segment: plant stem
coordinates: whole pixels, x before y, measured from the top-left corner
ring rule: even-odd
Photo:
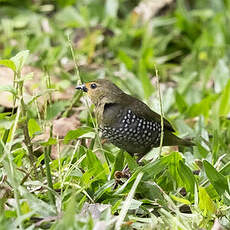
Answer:
[[[25,117],[25,121],[23,124],[23,130],[24,138],[24,142],[27,148],[29,158],[32,169],[33,168],[36,178],[38,177],[36,168],[34,158],[33,149],[33,145],[31,141],[31,139],[29,135],[28,122],[28,118],[27,113],[26,106],[24,102],[23,95],[23,87],[24,81],[22,81],[20,80],[21,76],[21,73],[16,73],[18,82],[18,92],[20,97],[21,111],[21,116],[24,117]]]
[[[75,56],[72,43],[69,35],[67,36],[69,44],[69,45],[71,52],[72,57],[75,65],[75,69],[77,78],[78,79],[81,81],[82,84],[83,80],[79,72],[79,70],[76,58],[75,57]]]
[[[50,189],[48,191],[48,195],[51,202],[51,203],[55,205],[55,199],[54,195],[51,190],[53,190],[52,176],[51,175],[50,167],[49,162],[50,164],[50,158],[49,149],[47,146],[44,150],[44,157],[46,169],[46,176],[47,178],[48,186]]]
[[[49,146],[44,148],[44,157],[46,169],[46,174],[48,186],[49,187],[48,194],[50,200],[53,205],[55,205],[56,201],[55,202],[55,197],[52,191],[53,190],[53,186],[51,173],[50,166],[50,158],[51,150],[52,146],[51,145]],[[53,127],[51,125],[50,132],[50,139],[52,136]]]
[[[158,70],[155,65],[155,70],[157,81],[158,94],[159,96],[160,108],[161,124],[161,130],[160,145],[159,156],[160,156],[162,152],[162,148],[164,135],[164,117],[163,110],[162,99],[160,87],[159,81]]]

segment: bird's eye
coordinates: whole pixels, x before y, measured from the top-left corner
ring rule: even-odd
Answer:
[[[89,86],[93,89],[94,89],[98,86],[94,83],[93,83]]]

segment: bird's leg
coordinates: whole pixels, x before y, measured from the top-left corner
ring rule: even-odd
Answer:
[[[130,178],[131,174],[127,164],[126,164],[123,170],[121,171],[115,171],[114,175],[115,181],[114,189],[116,189],[118,185],[122,185],[124,182],[126,180]]]
[[[139,166],[143,166],[145,164],[141,161],[143,157],[143,155],[142,154],[138,154],[137,152],[136,156],[137,156],[136,162]]]
[[[116,171],[114,174],[115,181],[114,190],[119,184],[121,185],[123,184],[125,179],[129,179],[131,175],[130,171],[127,164],[126,164],[123,170],[121,171]],[[144,164],[141,160],[143,157],[143,155],[138,153],[136,154],[132,154],[132,156],[136,155],[137,157],[136,161],[139,166],[143,166]]]

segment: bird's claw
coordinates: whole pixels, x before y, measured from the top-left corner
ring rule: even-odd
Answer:
[[[117,185],[122,185],[125,181],[131,177],[131,175],[130,171],[128,167],[126,167],[121,171],[115,171],[114,175],[115,181],[114,189],[115,189],[119,186]]]

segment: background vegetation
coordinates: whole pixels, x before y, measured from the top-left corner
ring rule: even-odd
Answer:
[[[143,7],[140,1],[116,0],[18,1],[8,0],[0,0],[0,91],[0,229],[182,229],[230,229],[230,182],[230,69],[230,0],[201,0],[191,1],[179,0],[157,8]],[[180,149],[176,148],[164,148],[160,155],[158,149],[154,149],[141,161],[145,163],[141,167],[126,153],[107,143],[102,145],[96,127],[92,106],[80,92],[75,92],[74,87],[81,80],[85,81],[101,78],[110,79],[125,91],[143,100],[153,109],[159,112],[159,100],[155,74],[155,65],[159,72],[159,78],[163,101],[164,114],[174,125],[180,137],[188,136],[193,137],[197,145],[193,148]],[[123,169],[127,163],[132,175],[121,184],[115,187],[114,172]]]

